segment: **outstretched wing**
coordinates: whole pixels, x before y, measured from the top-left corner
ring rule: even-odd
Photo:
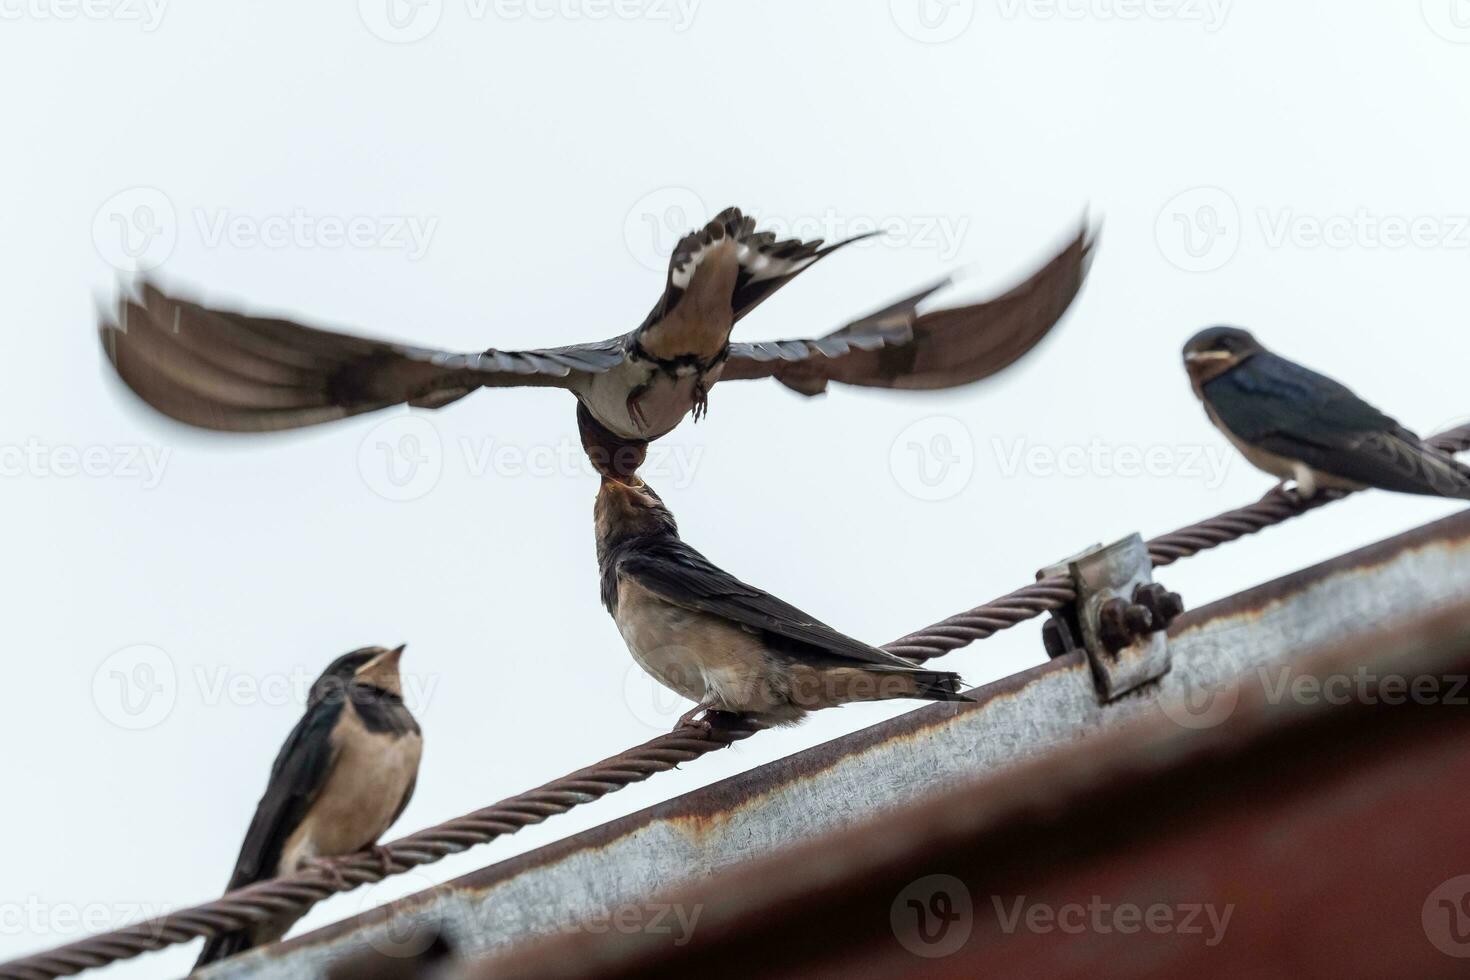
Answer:
[[[671,603],[690,609],[713,614],[742,626],[783,637],[799,646],[806,656],[826,657],[883,668],[918,669],[916,665],[845,635],[764,590],[743,583],[709,561],[697,551],[681,541],[673,540],[645,548],[619,561],[618,573],[633,577],[640,585]]]
[[[290,734],[274,762],[268,784],[249,826],[227,889],[231,891],[275,876],[285,843],[300,824],[326,783],[338,755],[330,736],[344,705],[341,699],[332,699],[312,706]],[[196,967],[234,954],[252,945],[247,931],[217,935],[207,941]]]
[[[1223,425],[1241,440],[1288,459],[1298,460],[1318,471],[1366,485],[1394,491],[1465,498],[1470,496],[1470,470],[1451,456],[1426,445],[1420,437],[1368,403],[1342,384],[1268,351],[1254,355],[1242,365],[1205,384],[1210,406]]]
[[[833,381],[860,386],[912,389],[949,388],[981,380],[1004,369],[1035,347],[1058,322],[1076,296],[1087,274],[1093,234],[1086,226],[1068,244],[1031,277],[1004,294],[987,302],[918,314],[917,306],[946,283],[928,287],[817,340],[733,344],[721,380],[738,380],[772,377],[802,394],[819,394]]]
[[[170,417],[195,426],[224,431],[272,431],[313,425],[405,403],[422,407],[441,407],[480,387],[525,386],[572,386],[578,374],[601,373],[623,361],[624,339],[545,350],[457,354],[358,337],[287,321],[213,309],[172,296],[145,282],[140,298],[123,298],[115,315],[103,319],[100,330],[104,350],[120,377],[143,401]]]

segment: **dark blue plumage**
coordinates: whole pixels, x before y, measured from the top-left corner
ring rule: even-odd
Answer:
[[[1333,380],[1265,349],[1247,332],[1233,328],[1212,328],[1197,335],[1184,348],[1185,363],[1195,387],[1213,422],[1234,442],[1254,465],[1283,479],[1293,479],[1307,496],[1322,485],[1344,488],[1375,487],[1400,492],[1470,499],[1470,468],[1426,444],[1420,437]]]

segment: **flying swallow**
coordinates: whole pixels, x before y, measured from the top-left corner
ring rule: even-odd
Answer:
[[[912,698],[940,701],[966,701],[958,674],[930,670],[844,635],[775,596],[737,580],[680,539],[674,517],[648,484],[603,478],[595,505],[595,522],[602,598],[636,662],[659,682],[698,705],[681,720],[682,725],[702,710],[745,714],[771,724],[795,724],[810,710],[858,701]]]
[[[372,847],[406,807],[415,787],[422,745],[419,727],[403,702],[399,662],[404,647],[393,649],[369,647],[338,657],[312,685],[304,716],[291,732],[274,763],[268,784],[252,819],[227,890],[298,871],[327,858],[347,855]],[[294,917],[266,920],[249,929],[215,936],[207,941],[195,968],[281,938],[294,922]]]
[[[104,350],[121,379],[150,406],[181,422],[218,431],[267,431],[302,427],[400,405],[437,409],[483,387],[552,386],[572,391],[592,425],[608,440],[645,443],[671,432],[687,414],[706,411],[709,388],[719,380],[772,378],[805,395],[821,393],[829,382],[903,389],[947,388],[979,380],[1000,371],[1035,346],[1065,312],[1084,279],[1091,239],[1087,228],[1025,282],[989,302],[919,313],[917,307],[947,283],[933,284],[819,339],[731,344],[732,327],[783,285],[854,238],[828,245],[785,239],[755,229],[755,221],[732,207],[680,241],[672,255],[662,296],[639,328],[608,340],[549,349],[459,354],[348,335],[275,319],[212,309],[168,294],[145,282],[138,298],[122,297],[116,312],[103,314],[100,330]]]
[[[1184,347],[1183,358],[1194,390],[1212,421],[1253,465],[1285,482],[1292,481],[1301,497],[1313,497],[1319,488],[1354,490],[1373,487],[1400,492],[1470,499],[1470,469],[1359,398],[1345,386],[1267,350],[1247,331],[1231,327],[1214,327],[1197,333]]]

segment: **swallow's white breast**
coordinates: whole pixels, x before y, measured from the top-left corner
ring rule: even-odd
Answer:
[[[580,393],[588,409],[599,422],[622,438],[654,440],[673,430],[693,408],[696,383],[699,379],[696,369],[690,367],[674,378],[660,371],[652,363],[631,358],[605,373],[591,375]],[[640,426],[630,413],[627,402],[630,394],[644,384],[651,385],[638,402],[647,426]],[[722,363],[704,374],[706,389],[716,383],[723,367]]]

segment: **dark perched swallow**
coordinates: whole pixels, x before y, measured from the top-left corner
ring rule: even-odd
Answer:
[[[393,649],[369,647],[338,657],[313,684],[304,716],[291,732],[274,763],[268,784],[252,819],[227,890],[298,871],[322,859],[350,854],[372,847],[406,807],[415,787],[422,745],[420,728],[403,702],[399,662],[404,647]],[[209,938],[195,968],[280,938],[296,920],[292,918],[268,920],[248,929]]]
[[[1230,327],[1214,327],[1197,333],[1183,348],[1184,362],[1193,387],[1212,421],[1254,466],[1284,481],[1291,480],[1301,496],[1311,497],[1321,488],[1352,490],[1373,487],[1402,492],[1470,499],[1470,469],[1356,396],[1343,385],[1267,350],[1247,331]]]
[[[990,377],[1034,347],[1066,311],[1084,278],[1091,243],[1086,229],[1027,281],[992,301],[920,314],[916,307],[945,284],[932,285],[817,340],[730,344],[733,325],[802,271],[845,244],[778,240],[733,207],[681,240],[673,252],[663,295],[637,330],[605,341],[539,350],[459,354],[357,337],[289,322],[213,309],[172,296],[145,282],[139,299],[123,298],[115,315],[103,316],[102,346],[121,379],[150,406],[182,422],[219,431],[268,431],[307,426],[403,404],[431,409],[447,405],[482,387],[556,386],[573,392],[589,421],[609,439],[645,443],[669,433],[689,412],[704,413],[709,389],[719,380],[772,377],[801,394],[819,394],[830,380],[860,386],[919,389],[952,387]]]
[[[595,520],[602,599],[638,665],[667,687],[698,704],[681,722],[704,710],[746,714],[771,724],[795,724],[809,711],[851,702],[905,698],[967,702],[958,674],[929,670],[842,634],[773,595],[737,580],[680,539],[674,517],[647,484],[604,479],[596,499]]]

